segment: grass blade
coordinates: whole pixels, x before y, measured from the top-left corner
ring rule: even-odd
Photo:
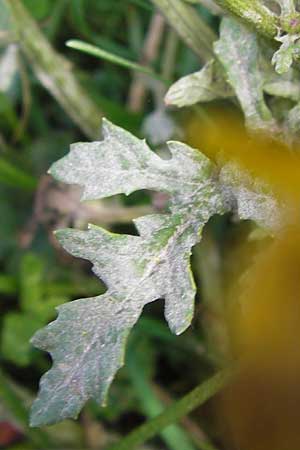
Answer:
[[[166,84],[170,84],[169,81],[164,79],[159,75],[152,70],[152,69],[131,61],[120,56],[116,55],[98,47],[80,40],[73,39],[66,42],[66,46],[83,52],[104,60],[108,61],[131,70],[137,71],[146,74],[163,82]]]

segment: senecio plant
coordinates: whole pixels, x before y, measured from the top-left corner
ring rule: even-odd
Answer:
[[[50,353],[54,366],[41,378],[39,395],[32,406],[31,425],[36,426],[54,423],[77,415],[90,397],[104,405],[108,390],[116,373],[123,363],[127,337],[147,304],[163,297],[165,318],[173,334],[180,334],[188,328],[193,318],[195,287],[190,267],[190,257],[193,246],[200,241],[203,228],[212,216],[232,211],[242,220],[251,218],[266,229],[272,230],[279,206],[266,188],[230,167],[217,168],[205,155],[181,142],[168,142],[171,157],[162,160],[145,142],[103,119],[103,141],[72,144],[70,153],[52,166],[50,172],[54,178],[64,183],[80,185],[82,189],[82,200],[95,200],[123,193],[127,195],[142,188],[169,193],[169,212],[148,215],[134,220],[138,236],[114,234],[92,224],[86,231],[71,229],[57,230],[56,236],[61,245],[72,255],[92,262],[94,272],[108,287],[103,295],[74,301],[58,307],[58,318],[36,334],[32,340],[33,345]],[[166,104],[182,107],[225,97],[241,107],[249,132],[263,131],[272,134],[288,143],[296,137],[300,122],[300,74],[298,66],[300,51],[300,15],[294,0],[261,1],[257,0],[222,0],[207,3],[218,10],[221,16],[220,35],[206,52],[211,56],[202,69],[179,80],[167,91]],[[192,6],[181,0],[154,0],[158,6],[191,47],[197,50],[197,41],[190,36],[195,24],[194,13],[190,16],[191,28],[187,31],[174,22],[173,12],[180,7],[183,15],[192,12]],[[219,380],[210,391],[200,396],[199,403],[215,393]]]

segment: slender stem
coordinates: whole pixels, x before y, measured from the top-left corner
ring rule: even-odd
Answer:
[[[210,59],[213,55],[212,46],[217,37],[210,27],[204,22],[200,15],[196,13],[195,9],[181,0],[151,0],[157,8],[159,8],[170,24],[185,42],[201,59],[203,61]]]
[[[167,33],[165,45],[163,53],[162,62],[162,74],[163,78],[169,79],[173,79],[173,73],[175,68],[176,62],[176,56],[178,47],[178,43],[179,39],[177,35],[174,30],[170,28]]]
[[[162,79],[159,74],[156,74],[151,68],[137,63],[116,55],[101,48],[80,40],[74,39],[66,41],[66,46],[89,54],[94,56],[108,61],[120,66],[139,72],[149,75],[150,77],[158,79],[168,85],[171,84],[166,80]]]
[[[139,357],[133,352],[128,352],[127,362],[126,365],[129,377],[134,387],[135,392],[141,406],[143,412],[148,419],[156,416],[164,410],[164,405],[156,394],[148,378],[144,365],[139,361]],[[181,426],[173,423],[172,425],[160,431],[160,436],[170,450],[196,450],[195,446],[193,445],[189,436]]]
[[[215,0],[222,8],[235,15],[241,19],[245,22],[253,27],[261,34],[268,38],[273,38],[276,36],[279,24],[279,17],[273,13],[258,0]]]
[[[149,65],[156,61],[158,56],[163,38],[166,23],[165,20],[159,12],[155,11],[152,16],[143,45],[141,56],[141,61],[145,64]],[[133,112],[140,112],[143,110],[146,99],[146,94],[150,87],[145,78],[136,73],[133,79],[129,90],[128,99],[128,108]]]
[[[109,450],[133,450],[144,443],[149,439],[162,431],[163,429],[171,424],[176,422],[197,407],[201,405],[220,391],[228,382],[232,374],[232,370],[227,370],[218,373],[206,381],[202,383],[181,399],[167,407],[161,414],[148,421],[136,429],[118,443],[110,448]]]

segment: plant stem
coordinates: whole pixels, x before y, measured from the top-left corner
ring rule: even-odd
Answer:
[[[257,32],[268,38],[274,38],[277,33],[279,25],[279,17],[273,13],[258,0],[216,0],[216,2],[224,9],[238,17],[248,24],[255,28]]]
[[[175,31],[171,27],[168,31],[166,38],[165,45],[163,52],[162,63],[162,74],[163,78],[169,79],[173,79],[173,73],[175,68],[176,62],[176,56],[178,47],[178,43],[179,39]]]
[[[31,63],[36,76],[44,87],[52,94],[61,105],[66,112],[88,137],[93,138],[98,137],[99,133],[99,129],[102,113],[86,91],[82,87],[75,76],[70,62],[55,51],[41,31],[38,26],[20,0],[5,0],[5,4],[9,9],[11,16],[12,22],[17,39],[21,48]]]
[[[185,3],[181,0],[151,0],[154,4],[163,14],[171,25],[190,48],[200,57],[202,61],[206,61],[213,56],[212,46],[217,37],[210,27],[205,23],[201,17],[192,6]]]
[[[164,405],[156,395],[146,374],[145,368],[139,359],[135,352],[128,352],[126,367],[137,397],[141,406],[142,411],[148,419],[156,416],[163,411]],[[188,435],[180,425],[172,424],[172,425],[160,431],[160,436],[170,450],[196,450]]]
[[[120,442],[110,448],[109,450],[131,450],[141,445],[154,436],[159,433],[166,427],[171,424],[176,422],[197,407],[203,404],[217,393],[226,385],[232,374],[232,370],[226,370],[218,373],[206,381],[202,383],[181,399],[167,407],[161,414],[148,421],[133,431]]]
[[[156,61],[158,56],[164,33],[166,23],[165,20],[159,12],[155,11],[151,19],[143,45],[141,56],[141,61],[145,64],[149,65]],[[128,101],[128,108],[133,112],[141,112],[143,109],[149,85],[143,77],[136,73],[133,79],[129,90]]]
[[[168,81],[163,79],[157,74],[149,67],[142,65],[119,56],[112,53],[106,51],[101,48],[86,42],[77,39],[73,39],[66,42],[66,46],[89,54],[101,59],[103,59],[113,63],[114,64],[139,72],[146,74],[151,77],[158,79],[168,85],[170,84]]]

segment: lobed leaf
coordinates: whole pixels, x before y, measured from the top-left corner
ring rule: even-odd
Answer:
[[[86,401],[92,397],[103,404],[110,384],[116,372],[123,363],[125,342],[130,330],[140,315],[144,305],[160,298],[165,299],[165,316],[172,331],[177,334],[181,333],[189,326],[193,316],[195,288],[189,264],[191,249],[199,241],[202,228],[213,214],[223,214],[228,208],[227,198],[217,180],[213,164],[202,154],[179,142],[169,142],[170,159],[163,159],[153,153],[146,143],[104,120],[103,129],[104,140],[100,142],[73,144],[70,153],[52,166],[51,173],[62,182],[79,184],[83,190],[83,199],[96,199],[120,193],[128,194],[139,189],[153,189],[167,192],[170,196],[170,212],[165,214],[154,214],[136,219],[135,223],[139,236],[113,234],[93,225],[86,231],[68,229],[57,232],[57,238],[66,250],[75,256],[87,259],[93,263],[93,271],[108,287],[104,295],[87,299],[81,299],[59,307],[58,318],[36,334],[32,340],[34,345],[50,353],[53,360],[53,367],[41,380],[39,395],[32,408],[32,426],[50,424],[68,417],[76,417]]]

